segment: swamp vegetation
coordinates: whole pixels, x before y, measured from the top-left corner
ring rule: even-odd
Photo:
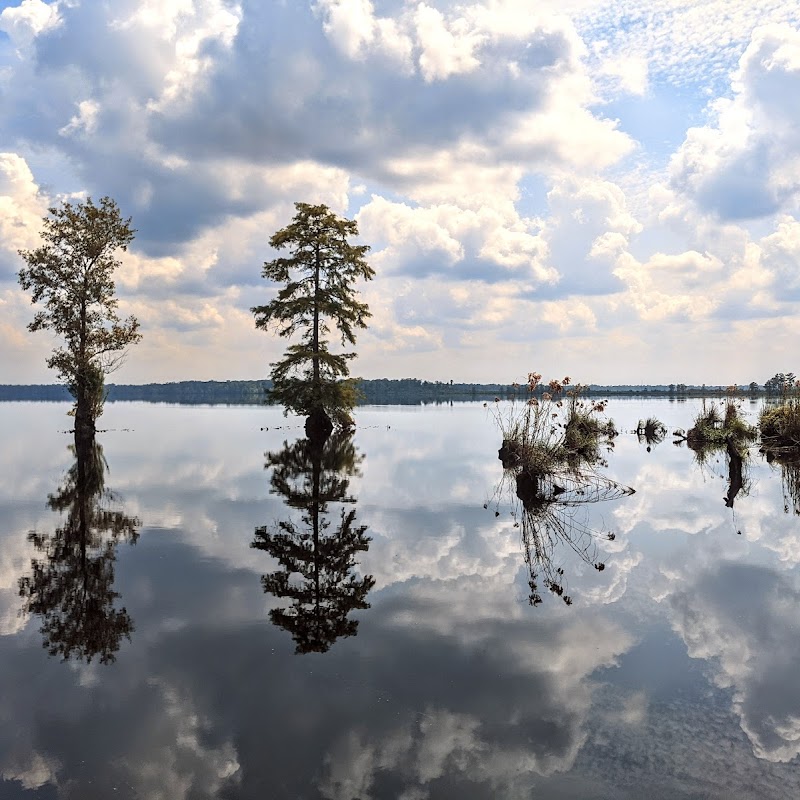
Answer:
[[[586,399],[580,384],[572,386],[569,378],[549,381],[543,392],[540,373],[528,374],[527,401],[494,407],[494,417],[503,437],[498,455],[505,471],[492,501],[497,515],[500,504],[509,497],[515,528],[520,528],[526,563],[529,569],[529,604],[540,605],[544,588],[571,606],[572,598],[566,589],[564,563],[554,556],[561,544],[576,554],[582,562],[602,572],[605,566],[597,543],[616,539],[616,534],[590,525],[587,505],[633,494],[635,490],[608,478],[600,472],[607,464],[603,454],[613,449],[618,432],[614,422],[605,416],[607,401]],[[747,496],[751,486],[749,466],[752,450],[760,436],[760,451],[775,468],[780,468],[785,513],[800,514],[800,398],[797,387],[762,410],[757,426],[745,419],[740,395],[733,386],[721,403],[704,401],[689,430],[675,429],[675,445],[687,444],[702,472],[724,458],[727,488],[723,501],[732,510],[736,496]],[[656,416],[640,419],[634,433],[648,451],[665,440],[669,429]]]
[[[613,422],[604,417],[607,401],[590,401],[582,397],[581,384],[570,387],[570,379],[550,380],[546,391],[537,395],[541,379],[540,373],[529,373],[527,387],[529,398],[521,407],[513,402],[508,409],[495,408],[495,419],[503,434],[503,442],[498,454],[504,469],[503,477],[494,495],[497,505],[510,494],[514,527],[520,529],[529,577],[529,603],[534,606],[541,604],[543,588],[571,606],[573,600],[567,589],[564,569],[553,556],[561,542],[574,552],[582,562],[601,572],[606,568],[596,544],[599,539],[614,541],[614,532],[596,531],[588,522],[586,511],[588,504],[623,497],[634,493],[634,489],[616,482],[598,472],[606,463],[602,453],[612,449],[618,432]]]

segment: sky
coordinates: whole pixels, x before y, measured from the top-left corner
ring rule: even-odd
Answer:
[[[359,376],[484,382],[524,380],[530,370],[587,383],[762,383],[779,371],[795,371],[800,317],[800,5],[782,0],[265,0],[0,1],[0,383],[54,382],[44,360],[57,341],[48,333],[26,331],[36,309],[18,285],[19,250],[37,247],[43,218],[52,205],[111,195],[138,231],[115,276],[121,314],[137,316],[144,336],[110,380],[118,383],[265,378],[289,342],[255,328],[251,307],[269,302],[277,289],[260,276],[263,263],[275,257],[268,238],[292,219],[295,202],[326,203],[335,213],[356,220],[376,278],[357,287],[373,313],[368,329],[360,333],[352,373]]]

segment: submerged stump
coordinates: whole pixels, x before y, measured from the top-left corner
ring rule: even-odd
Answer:
[[[498,457],[501,461],[502,465],[504,469],[510,469],[520,464],[522,457],[522,446],[516,441],[509,439],[504,439],[501,447],[498,452]]]
[[[310,413],[305,422],[305,431],[308,438],[313,441],[325,441],[329,437],[333,430],[333,423],[324,408],[318,408]]]

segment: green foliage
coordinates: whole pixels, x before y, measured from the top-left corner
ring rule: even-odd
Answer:
[[[41,234],[44,244],[34,250],[18,252],[27,265],[18,272],[18,280],[23,289],[31,291],[31,301],[42,306],[28,327],[31,331],[50,330],[62,339],[64,345],[56,348],[47,363],[68,387],[76,402],[75,414],[85,423],[92,423],[102,410],[104,376],[121,364],[126,347],[140,340],[138,321],[132,316],[123,321],[118,317],[113,272],[121,263],[114,257],[118,250],[126,250],[135,233],[112,199],[104,197],[97,206],[88,197],[84,203],[63,203],[61,207],[50,208]]]
[[[777,373],[764,384],[764,388],[768,394],[780,394],[785,396],[798,388],[796,376],[792,371],[787,373]]]
[[[327,337],[335,327],[343,345],[355,345],[357,328],[366,328],[370,313],[366,304],[359,301],[353,285],[357,279],[371,280],[375,273],[365,260],[369,246],[349,244],[348,238],[358,235],[357,222],[337,217],[326,206],[295,203],[296,213],[291,224],[275,233],[269,244],[278,251],[288,247],[292,255],[264,263],[262,276],[283,286],[269,304],[251,308],[257,328],[276,331],[279,336],[287,337],[300,333],[300,343],[289,346],[284,358],[272,365],[271,377],[273,382],[270,399],[283,405],[286,410],[306,416],[323,409],[339,426],[350,424],[349,413],[357,402],[356,382],[349,379],[349,361],[356,356],[354,352],[331,353]]]

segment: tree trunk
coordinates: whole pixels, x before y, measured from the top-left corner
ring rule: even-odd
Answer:
[[[309,412],[312,416],[321,413],[327,418],[321,400],[321,383],[319,357],[319,295],[320,273],[320,255],[319,246],[317,243],[315,254],[314,296],[312,348],[313,384],[313,405]],[[306,427],[308,431],[308,421]]]
[[[96,432],[95,420],[93,414],[93,410],[92,403],[88,395],[87,389],[84,385],[78,384],[77,389],[75,420],[75,436],[76,440],[84,441],[93,438]]]
[[[74,377],[76,394],[75,425],[75,440],[84,440],[94,436],[96,431],[93,405],[91,401],[86,358],[87,326],[87,274],[84,272],[84,284],[83,295],[81,299],[80,320],[79,353],[77,373]]]

